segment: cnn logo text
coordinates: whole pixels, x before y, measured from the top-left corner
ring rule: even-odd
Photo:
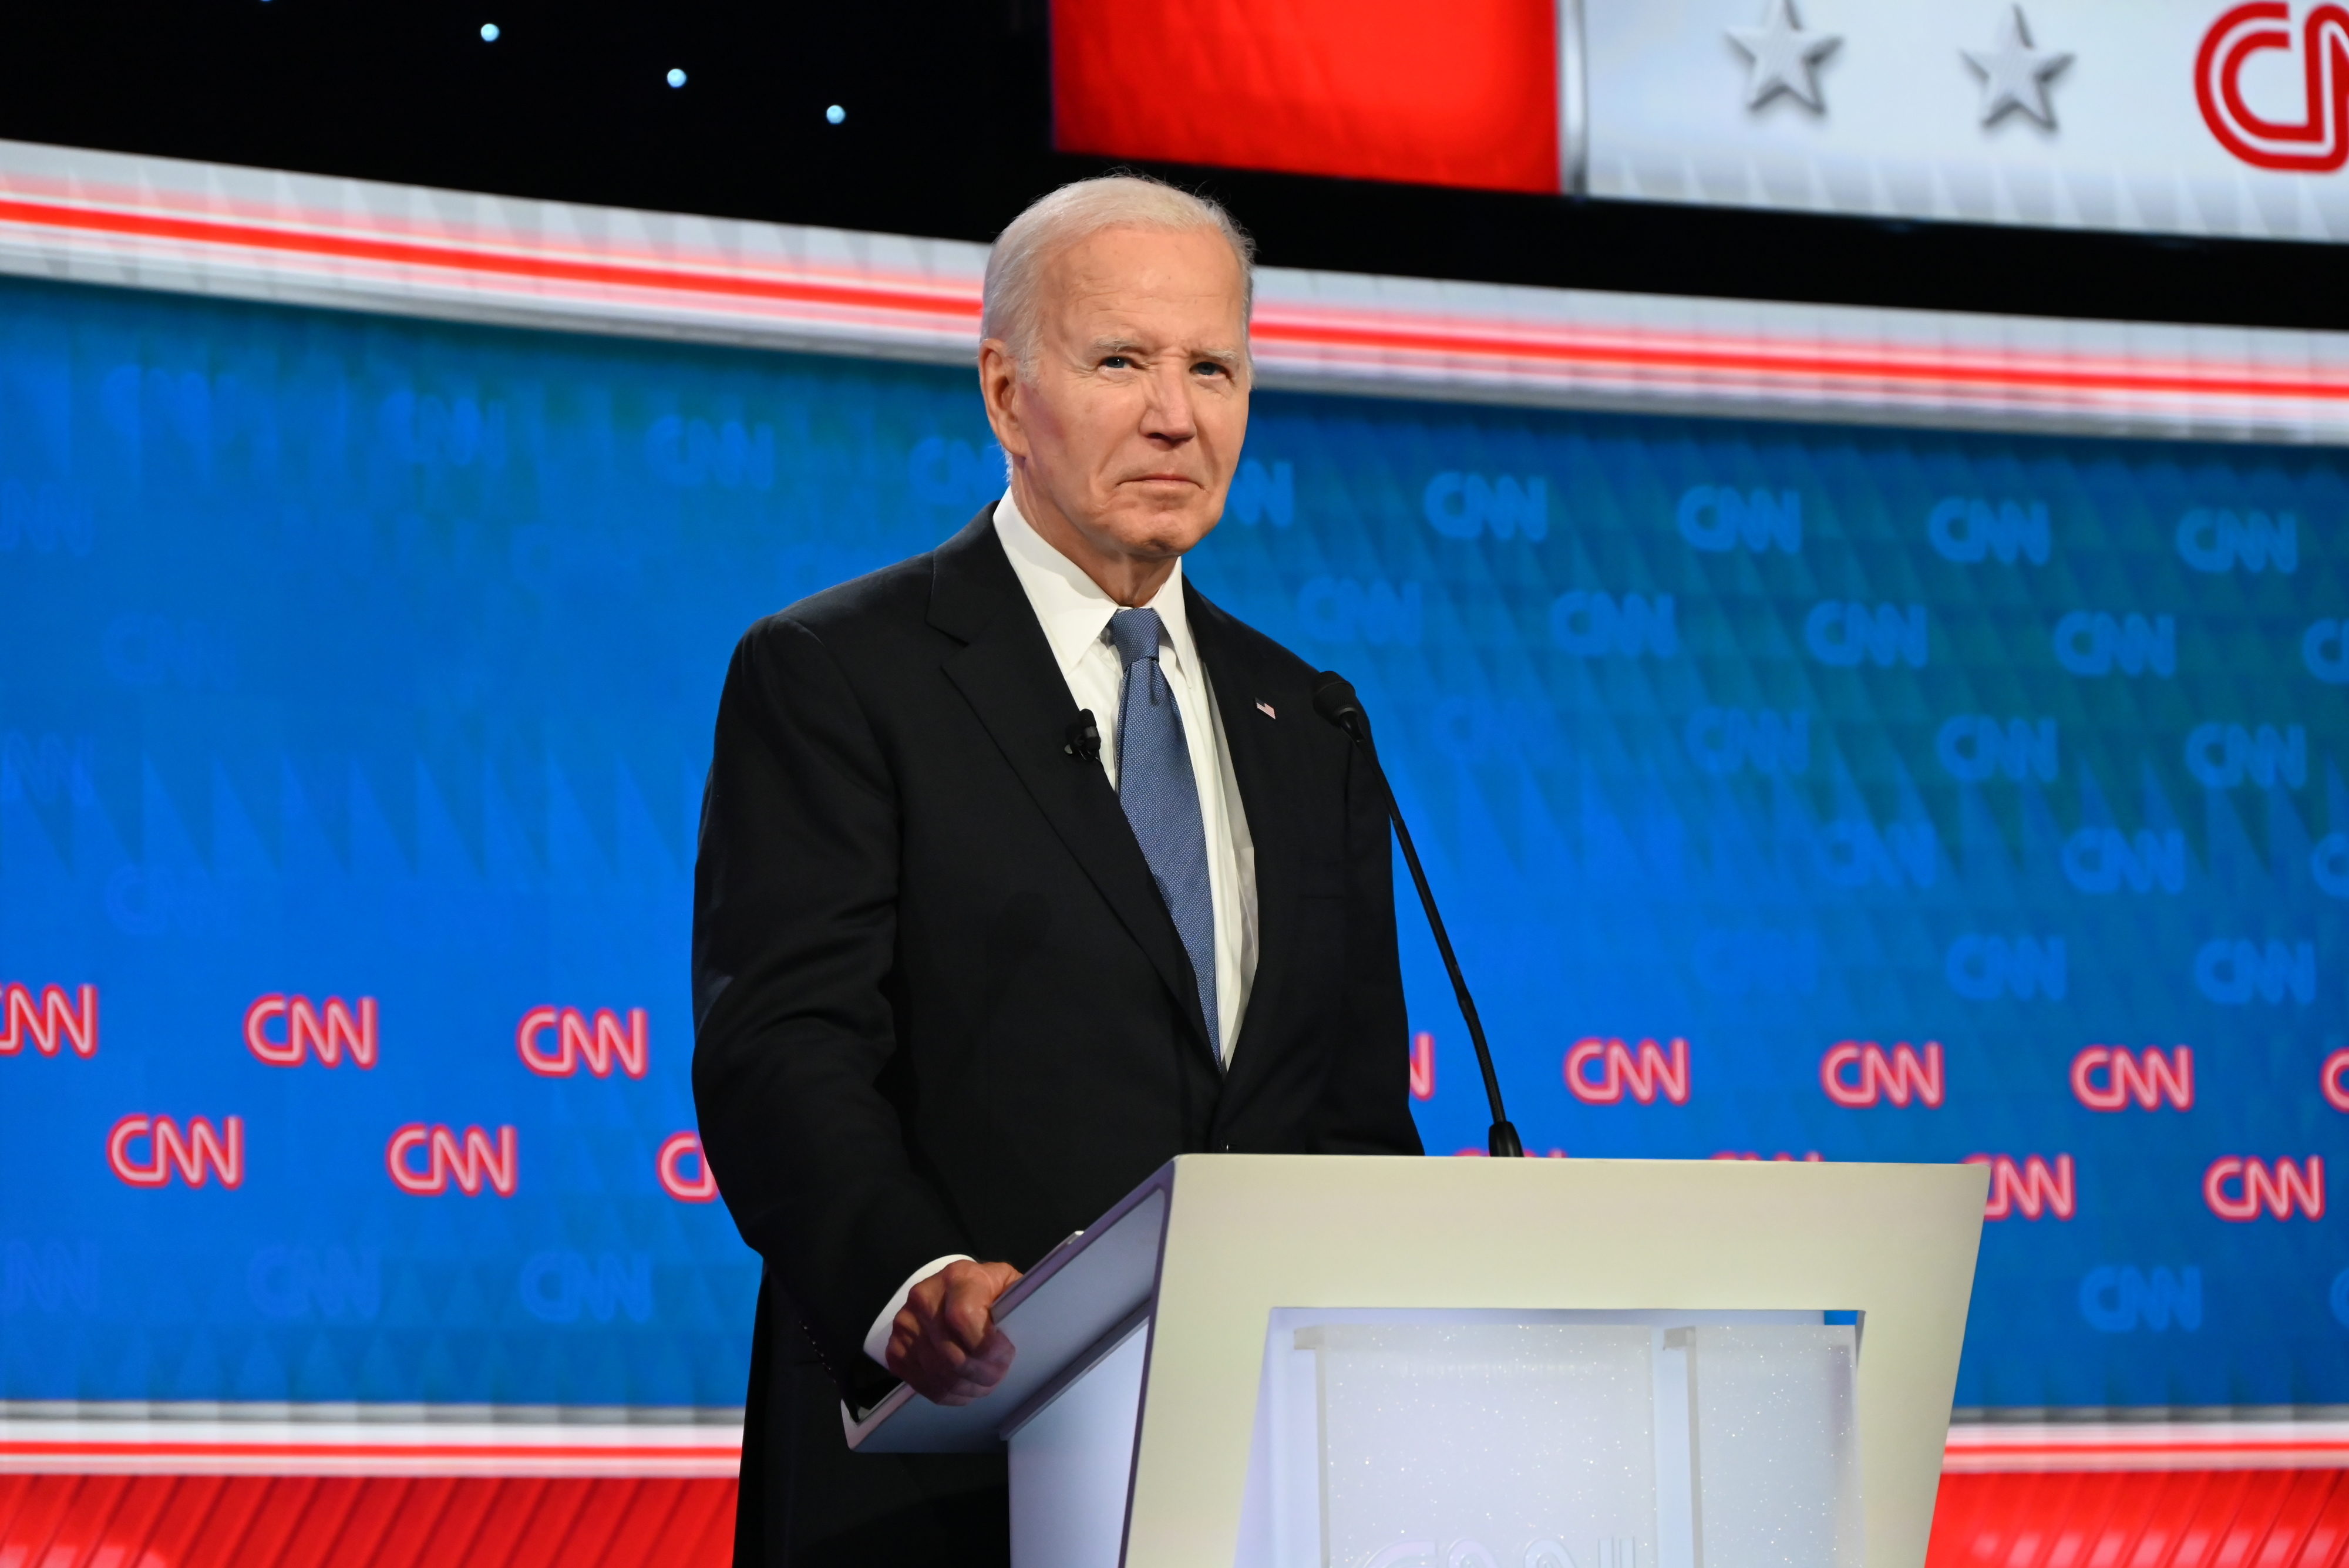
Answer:
[[[608,1009],[598,1009],[591,1018],[576,1008],[543,1006],[526,1012],[516,1029],[516,1047],[522,1060],[533,1073],[543,1076],[574,1076],[583,1064],[597,1078],[608,1076],[616,1062],[629,1078],[643,1078],[648,1067],[648,1023],[647,1012],[640,1008],[628,1011],[624,1027],[621,1018]]]
[[[273,993],[259,997],[246,1009],[243,1035],[249,1051],[256,1059],[274,1066],[298,1067],[308,1054],[328,1068],[339,1065],[346,1050],[357,1067],[372,1069],[378,1054],[378,1012],[376,998],[361,997],[355,1010],[337,996],[327,998],[322,1010],[305,996]]]
[[[1848,1108],[1868,1108],[1888,1101],[1900,1108],[1916,1102],[1928,1108],[1938,1108],[1944,1103],[1945,1085],[1942,1047],[1928,1041],[1920,1053],[1905,1042],[1896,1044],[1889,1053],[1876,1042],[1844,1041],[1831,1047],[1822,1057],[1819,1071],[1821,1087],[1834,1104]]]
[[[173,1117],[134,1114],[121,1117],[110,1129],[106,1147],[109,1168],[120,1181],[136,1188],[160,1189],[177,1179],[189,1188],[202,1188],[215,1175],[221,1186],[233,1189],[241,1187],[244,1169],[243,1117],[228,1115],[218,1127],[203,1116],[190,1117],[184,1128]]]
[[[81,985],[73,996],[59,985],[43,985],[37,998],[30,985],[8,981],[0,988],[0,1055],[18,1054],[28,1043],[41,1056],[55,1056],[67,1048],[82,1059],[95,1056],[98,1044],[98,993],[96,985]]]
[[[519,1183],[517,1128],[510,1125],[498,1127],[494,1141],[487,1131],[477,1126],[465,1127],[460,1135],[444,1125],[415,1123],[396,1129],[386,1147],[386,1169],[396,1188],[413,1196],[433,1196],[447,1192],[452,1185],[466,1197],[479,1196],[485,1187],[502,1198],[513,1197]]]

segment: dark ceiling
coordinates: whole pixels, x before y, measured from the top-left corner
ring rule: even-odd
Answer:
[[[657,7],[499,0],[77,0],[77,4],[10,7],[0,59],[0,137],[592,202],[985,240],[1037,192],[1108,164],[1051,151],[1046,0],[871,0],[851,6],[677,0]],[[2349,327],[2343,251],[2332,246],[2050,233],[1501,195],[1235,171],[1158,167],[1157,171],[1224,198],[1275,265],[1594,288],[2125,318]]]

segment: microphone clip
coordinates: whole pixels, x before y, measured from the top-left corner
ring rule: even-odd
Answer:
[[[1064,731],[1064,752],[1082,762],[1094,763],[1100,759],[1102,738],[1092,710],[1080,710],[1078,720]]]

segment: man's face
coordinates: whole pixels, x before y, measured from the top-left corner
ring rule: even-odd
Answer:
[[[1248,410],[1239,264],[1221,234],[1211,228],[1177,232],[1117,228],[1099,232],[1050,258],[1041,282],[1033,377],[1021,377],[999,349],[982,361],[991,421],[1037,496],[1075,530],[1089,551],[1110,562],[1170,561],[1196,545],[1218,521],[1244,440]]]

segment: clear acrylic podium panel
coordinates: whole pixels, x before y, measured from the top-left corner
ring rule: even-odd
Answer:
[[[1862,1568],[1863,1537],[1855,1393],[1859,1327],[1848,1314],[1776,1311],[1278,1310],[1271,1314],[1236,1568]]]

